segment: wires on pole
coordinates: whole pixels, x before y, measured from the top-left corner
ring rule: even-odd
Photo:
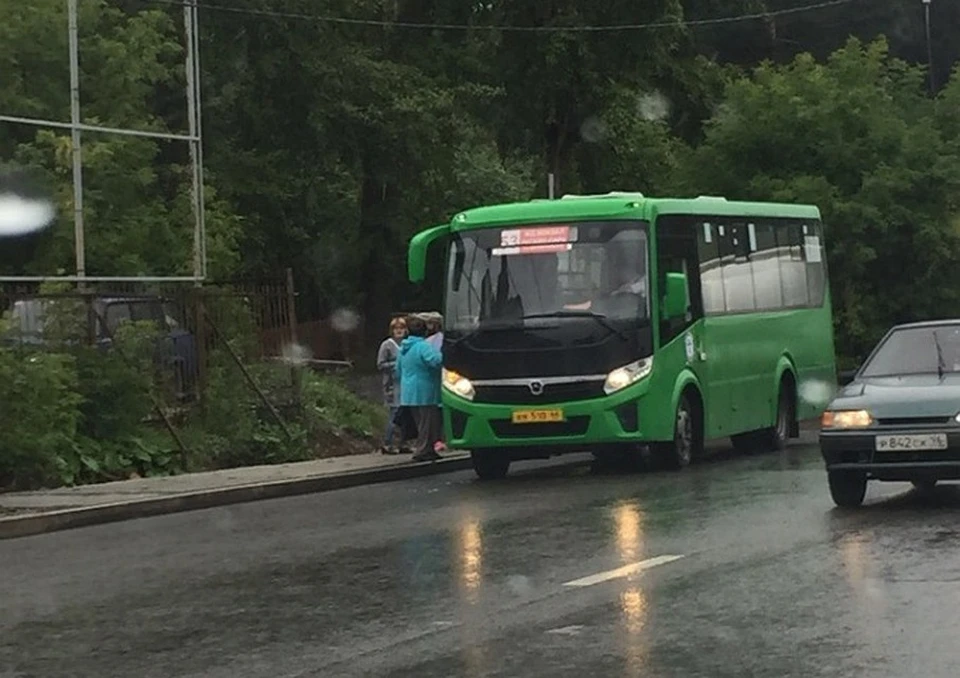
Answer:
[[[524,33],[605,33],[719,25],[767,19],[783,16],[808,13],[849,4],[855,0],[829,0],[785,9],[714,18],[689,20],[676,19],[642,23],[608,24],[602,25],[536,26],[410,22],[367,19],[277,10],[245,8],[197,0],[186,2],[204,11],[208,11],[253,16],[277,18],[346,25],[428,30],[489,31]],[[183,6],[185,0],[141,0],[147,3]]]

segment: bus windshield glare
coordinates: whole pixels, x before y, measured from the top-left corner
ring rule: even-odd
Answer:
[[[609,221],[551,225],[531,225],[463,231],[455,235],[451,244],[448,268],[446,318],[448,332],[465,331],[483,327],[522,327],[526,319],[536,318],[593,315],[607,320],[641,322],[649,316],[648,245],[647,224],[636,221]]]

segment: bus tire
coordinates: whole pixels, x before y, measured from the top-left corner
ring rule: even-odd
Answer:
[[[774,426],[763,430],[760,436],[760,440],[764,451],[783,451],[787,446],[791,433],[796,421],[796,399],[793,390],[790,386],[790,381],[786,376],[781,380],[779,388],[777,412]]]
[[[674,439],[670,442],[657,444],[654,451],[659,462],[669,470],[681,470],[690,464],[692,460],[701,455],[703,444],[702,416],[689,392],[685,391],[681,396],[676,411],[674,430]]]
[[[497,450],[481,450],[477,451],[471,451],[471,460],[474,471],[480,480],[487,481],[504,479],[507,476],[511,462],[510,457],[504,452]]]

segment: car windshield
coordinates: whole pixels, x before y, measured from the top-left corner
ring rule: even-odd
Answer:
[[[960,325],[941,325],[898,329],[890,334],[865,366],[862,375],[868,377],[895,376],[917,374],[934,374],[960,372]]]
[[[616,221],[612,222],[584,222],[568,225],[510,227],[499,229],[480,229],[456,234],[451,245],[448,272],[446,314],[448,330],[468,330],[480,327],[518,327],[534,317],[572,317],[593,316],[611,320],[641,320],[648,316],[647,267],[648,250],[645,223]]]

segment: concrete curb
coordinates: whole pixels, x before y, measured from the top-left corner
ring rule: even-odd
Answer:
[[[0,518],[0,539],[10,539],[87,526],[254,501],[322,492],[370,484],[396,481],[464,470],[471,467],[469,456],[430,462],[348,471],[342,473],[219,488],[178,494],[162,497],[36,513]]]

